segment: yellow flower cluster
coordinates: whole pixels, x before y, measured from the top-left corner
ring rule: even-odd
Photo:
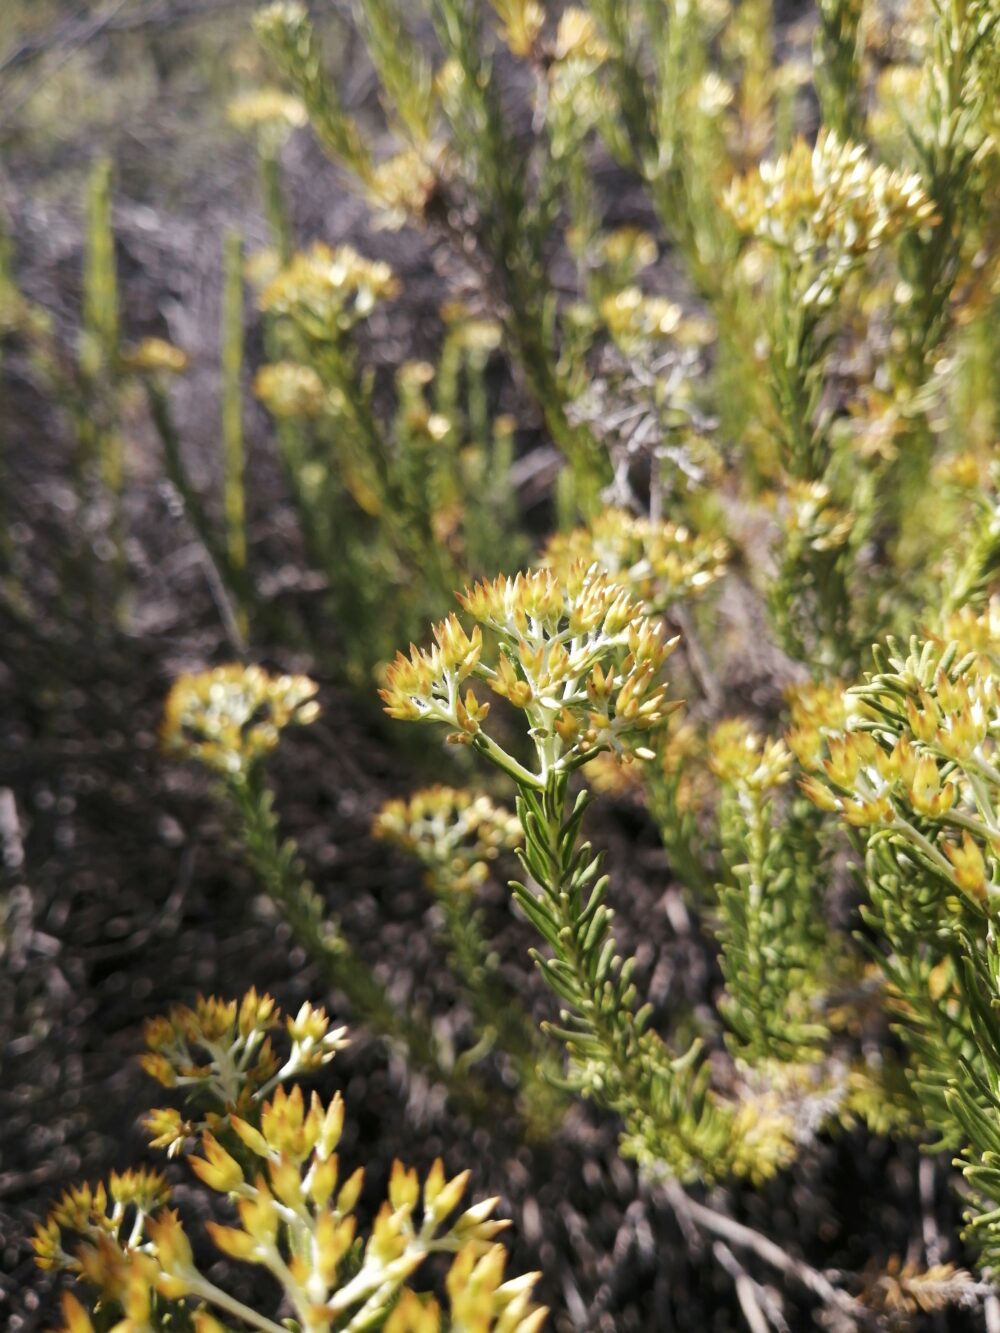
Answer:
[[[209,1221],[204,1226],[216,1248],[231,1259],[260,1266],[278,1277],[296,1314],[314,1330],[331,1330],[349,1316],[365,1322],[376,1317],[429,1254],[446,1250],[457,1254],[448,1282],[453,1315],[466,1308],[482,1317],[476,1327],[531,1331],[540,1328],[546,1312],[529,1301],[537,1274],[501,1283],[506,1255],[493,1240],[508,1223],[492,1218],[498,1199],[483,1200],[449,1222],[467,1187],[469,1171],[448,1179],[438,1158],[420,1186],[416,1171],[394,1162],[385,1201],[375,1220],[358,1266],[355,1262],[357,1223],[354,1213],[364,1185],[363,1167],[341,1179],[337,1150],[344,1123],[345,1106],[338,1094],[325,1108],[314,1093],[307,1109],[299,1088],[287,1094],[280,1088],[262,1111],[260,1128],[233,1116],[232,1127],[251,1160],[245,1168],[208,1129],[201,1134],[201,1155],[188,1159],[201,1183],[235,1201],[238,1226]],[[99,1290],[103,1302],[119,1302],[133,1320],[149,1312],[153,1292],[175,1300],[193,1296],[232,1310],[235,1304],[200,1273],[178,1212],[163,1207],[170,1197],[167,1185],[157,1173],[131,1173],[134,1184],[112,1176],[110,1212],[106,1187],[78,1189],[64,1196],[35,1237],[36,1258],[41,1267],[69,1269]],[[94,1327],[78,1301],[64,1305],[69,1331]],[[78,1239],[73,1254],[63,1247],[72,1235]],[[118,1327],[144,1329],[142,1322]]]
[[[533,1305],[531,1296],[538,1274],[531,1274],[505,1281],[506,1254],[502,1246],[495,1245],[479,1258],[470,1248],[459,1254],[453,1264],[446,1281],[452,1319],[450,1323],[443,1321],[440,1307],[435,1300],[419,1297],[407,1288],[385,1326],[385,1333],[442,1333],[443,1328],[481,1330],[485,1333],[536,1333],[544,1324],[547,1314],[546,1308]]]
[[[653,339],[667,337],[677,332],[685,315],[681,306],[665,298],[643,294],[639,287],[631,285],[606,297],[601,303],[599,312],[612,337],[626,349],[634,348]]]
[[[1000,672],[1000,598],[994,597],[981,611],[968,606],[945,617],[939,638],[943,644],[955,642],[961,654],[975,654],[976,668],[985,674]]]
[[[307,725],[319,715],[319,706],[314,699],[318,686],[305,676],[272,676],[259,667],[233,664],[178,678],[166,699],[160,739],[168,750],[195,759],[225,776],[234,777],[244,773],[277,746],[281,730],[290,725]]]
[[[179,348],[163,339],[150,337],[122,353],[122,364],[126,369],[138,372],[162,372],[172,374],[182,373],[187,367],[188,359],[185,353]]]
[[[571,6],[565,9],[560,17],[552,53],[556,61],[580,60],[596,64],[605,61],[610,53],[608,45],[601,36],[598,26],[592,15],[582,8]]]
[[[605,262],[616,273],[634,274],[656,263],[659,251],[655,237],[643,229],[631,225],[616,229],[601,238],[600,249]]]
[[[170,1201],[171,1191],[165,1177],[157,1171],[141,1168],[111,1174],[108,1184],[74,1186],[64,1192],[43,1223],[38,1225],[32,1242],[37,1265],[44,1270],[59,1269],[92,1278],[102,1266],[101,1251],[120,1241],[134,1229],[136,1215],[148,1215],[165,1206]],[[86,1243],[73,1253],[66,1251],[63,1244],[64,1233],[71,1233],[84,1238]]]
[[[399,228],[412,219],[422,217],[437,188],[441,176],[443,154],[440,148],[433,150],[426,146],[421,148],[409,147],[377,164],[372,170],[368,184],[368,192],[372,202],[379,211],[381,224],[390,228]]]
[[[487,795],[439,785],[416,792],[409,800],[390,800],[383,805],[373,824],[373,836],[396,844],[417,857],[426,867],[431,878],[456,892],[472,892],[487,876],[490,863],[520,845],[524,835],[520,823],[512,813],[494,804]]]
[[[532,55],[545,22],[545,8],[535,0],[491,0],[492,6],[502,23],[500,34],[513,55],[522,58]]]
[[[841,282],[866,254],[872,253],[903,230],[931,222],[935,212],[916,175],[891,170],[873,161],[862,146],[841,141],[832,131],[823,130],[812,147],[800,138],[787,153],[732,181],[721,202],[741,231],[788,255],[792,261],[816,266],[810,287],[800,294],[805,303],[823,308],[831,305]]]
[[[717,777],[728,785],[756,793],[761,793],[787,783],[791,774],[792,756],[783,740],[765,738],[743,719],[736,718],[725,721],[715,728],[709,740],[709,765]]]
[[[334,250],[322,242],[316,242],[305,252],[299,253],[263,288],[259,304],[264,312],[290,318],[310,336],[318,340],[332,339],[369,315],[379,301],[391,298],[399,291],[399,284],[387,263],[366,259],[350,246],[344,245]]]
[[[304,127],[308,122],[308,115],[305,105],[299,98],[274,88],[262,88],[235,97],[227,104],[226,115],[229,123],[235,128],[243,132],[262,129],[268,130],[288,131]]]
[[[790,711],[791,725],[785,737],[786,743],[802,767],[808,771],[814,771],[822,762],[826,736],[846,729],[849,713],[844,682],[839,679],[827,682],[811,682],[790,688],[786,696]]]
[[[314,418],[320,415],[329,404],[329,397],[318,374],[311,366],[289,361],[282,361],[261,367],[254,379],[253,392],[272,415],[279,418]]]
[[[913,641],[906,656],[895,651],[884,668],[848,693],[854,710],[853,726],[825,731],[821,748],[813,738],[798,744],[814,772],[803,781],[803,788],[819,807],[839,814],[854,827],[891,831],[910,846],[930,872],[962,891],[972,902],[991,910],[1000,897],[1000,770],[997,765],[997,737],[1000,727],[996,673],[983,670],[974,652],[959,658],[957,644]]]
[[[807,548],[816,552],[831,552],[841,549],[849,538],[854,524],[854,516],[831,503],[831,491],[823,482],[789,480],[782,499],[782,521],[789,539],[798,549]]]
[[[146,1072],[167,1088],[182,1087],[196,1089],[202,1103],[213,1103],[217,1109],[207,1112],[205,1124],[217,1128],[234,1109],[245,1114],[276,1082],[314,1071],[330,1061],[347,1044],[344,1027],[331,1028],[327,1013],[306,1003],[283,1023],[272,999],[251,989],[239,1004],[201,997],[194,1008],[179,1006],[145,1024],[146,1051],[139,1059]],[[194,1129],[174,1108],[156,1108],[144,1120],[153,1147],[165,1149],[173,1156]],[[282,1028],[290,1050],[283,1062],[275,1053],[271,1034]]]
[[[451,740],[474,744],[520,784],[541,789],[550,774],[572,771],[603,750],[649,757],[651,752],[636,745],[642,735],[660,724],[679,704],[668,704],[660,672],[676,641],[665,642],[661,623],[648,617],[645,606],[601,571],[580,564],[560,575],[549,569],[479,583],[458,597],[463,609],[477,624],[469,634],[455,615],[433,627],[435,646],[424,651],[412,645],[409,658],[400,653],[389,668],[381,695],[389,715],[401,720],[443,722],[452,728]],[[464,683],[472,676],[485,681],[491,690],[525,713],[540,765],[537,774],[526,769],[482,730],[490,708]],[[485,660],[482,627],[490,629],[491,661]]]
[[[258,1160],[246,1169],[209,1134],[202,1135],[203,1157],[190,1161],[197,1174],[211,1190],[237,1196],[238,1228],[206,1224],[216,1246],[229,1257],[275,1269],[279,1255],[278,1237],[284,1223],[301,1242],[311,1233],[316,1244],[296,1244],[287,1262],[294,1290],[301,1293],[300,1309],[307,1304],[332,1322],[360,1303],[372,1302],[372,1314],[381,1302],[376,1298],[408,1278],[427,1255],[437,1249],[469,1249],[481,1255],[506,1223],[490,1218],[498,1200],[491,1198],[465,1211],[448,1229],[448,1240],[442,1243],[441,1228],[459,1203],[468,1183],[469,1171],[447,1180],[440,1159],[434,1163],[421,1189],[416,1172],[394,1162],[386,1200],[376,1218],[360,1267],[341,1284],[341,1268],[354,1246],[356,1227],[353,1211],[363,1189],[364,1171],[359,1168],[342,1181],[336,1151],[343,1128],[345,1107],[338,1094],[325,1109],[314,1092],[307,1109],[299,1087],[287,1094],[279,1087],[272,1102],[264,1105],[259,1129],[235,1116],[231,1123],[242,1144]],[[413,1214],[422,1204],[422,1219],[418,1225]]]
[[[403,1286],[428,1255],[445,1251],[456,1255],[447,1283],[452,1319],[447,1326],[520,1333],[537,1333],[547,1313],[530,1301],[537,1274],[504,1281],[505,1255],[495,1236],[508,1224],[493,1217],[498,1199],[486,1199],[455,1215],[467,1187],[469,1171],[448,1179],[439,1158],[420,1184],[416,1171],[394,1162],[385,1200],[363,1245],[354,1213],[364,1187],[364,1168],[343,1175],[338,1154],[346,1108],[338,1093],[325,1106],[314,1092],[307,1102],[297,1084],[287,1092],[280,1081],[296,1073],[295,1048],[329,1056],[342,1044],[342,1029],[331,1033],[324,1011],[306,1006],[286,1022],[294,1057],[268,1081],[272,1097],[233,1098],[227,1115],[193,1127],[198,1149],[187,1160],[201,1184],[227,1198],[235,1213],[232,1226],[210,1220],[205,1227],[216,1248],[228,1258],[259,1266],[274,1276],[298,1325],[322,1333],[338,1328],[380,1326],[395,1304],[391,1327],[401,1331],[440,1327],[439,1311]],[[157,1299],[200,1302],[193,1316],[196,1333],[221,1333],[212,1307],[257,1327],[278,1327],[262,1313],[248,1309],[202,1274],[163,1175],[140,1169],[112,1175],[109,1184],[67,1190],[35,1233],[34,1248],[39,1267],[69,1271],[96,1290],[102,1315],[123,1313],[116,1333],[143,1333]],[[250,1068],[265,1032],[278,1026],[281,1017],[269,997],[250,992],[240,1003],[209,999],[152,1022],[147,1033],[158,1056],[167,1050],[176,1066],[197,1046],[221,1082]],[[64,1299],[65,1333],[94,1333],[95,1323],[78,1299]]]
[[[577,563],[594,564],[658,614],[683,597],[701,594],[725,574],[729,551],[724,540],[695,534],[682,525],[640,518],[621,508],[608,508],[596,516],[589,525],[552,536],[545,548],[541,563],[564,578]]]

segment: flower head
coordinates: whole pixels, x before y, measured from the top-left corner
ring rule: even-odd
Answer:
[[[259,667],[234,664],[178,678],[167,697],[160,734],[167,749],[197,760],[227,777],[243,773],[276,747],[281,731],[289,725],[305,725],[316,719],[320,709],[314,699],[318,686],[305,676],[272,676]]]
[[[376,837],[392,842],[416,856],[426,866],[430,878],[452,891],[465,892],[473,890],[487,875],[489,865],[504,852],[514,850],[524,838],[521,825],[512,813],[494,804],[486,795],[439,785],[419,791],[408,800],[387,801],[376,817],[372,830]]]
[[[150,337],[124,352],[122,356],[123,365],[128,369],[138,372],[160,372],[172,374],[182,373],[187,367],[188,359],[185,353],[179,348],[163,339]]]
[[[812,147],[801,138],[779,159],[767,162],[732,183],[721,201],[739,229],[785,257],[790,265],[808,273],[807,286],[799,295],[805,304],[824,309],[832,305],[846,276],[867,256],[906,229],[931,222],[935,212],[916,175],[891,170],[873,161],[862,146],[841,141],[832,131],[823,130]]]
[[[235,97],[227,104],[226,113],[228,121],[235,128],[244,132],[254,131],[277,135],[283,137],[292,130],[302,128],[308,123],[308,114],[304,103],[298,98],[275,88],[261,88]]]
[[[166,1015],[150,1019],[145,1026],[146,1051],[140,1062],[147,1073],[167,1088],[182,1087],[197,1091],[203,1103],[215,1106],[214,1115],[246,1111],[273,1080],[312,1071],[329,1062],[347,1044],[344,1027],[333,1027],[325,1010],[305,1004],[283,1024],[290,1051],[282,1063],[272,1045],[272,1037],[282,1026],[281,1015],[271,997],[250,989],[239,1002],[201,996],[193,1007],[178,1004]],[[145,1121],[156,1145],[177,1150],[193,1127],[171,1111],[156,1109]]]
[[[721,539],[699,536],[682,525],[640,518],[620,508],[608,508],[599,513],[588,525],[551,537],[543,552],[542,563],[565,577],[577,563],[594,564],[654,611],[661,612],[683,597],[700,595],[725,574],[729,548]]]
[[[420,148],[409,147],[378,163],[372,170],[368,186],[368,192],[373,204],[379,211],[382,225],[395,230],[413,219],[420,219],[438,188],[445,169],[444,150],[438,145],[425,145]]]
[[[600,306],[600,315],[612,336],[625,350],[637,349],[652,340],[669,337],[680,328],[684,315],[683,307],[663,297],[644,295],[638,286],[630,285],[602,299]]]
[[[564,10],[559,20],[552,54],[556,61],[579,60],[595,63],[600,63],[607,59],[610,52],[607,44],[602,37],[597,24],[592,15],[581,7],[571,6]]]
[[[960,658],[957,644],[913,640],[906,655],[891,644],[889,657],[879,656],[879,670],[846,694],[839,727],[836,708],[827,703],[820,709],[830,726],[801,725],[795,738],[813,772],[801,784],[807,795],[823,809],[840,814],[851,826],[894,834],[935,873],[958,889],[974,904],[989,907],[1000,899],[1000,828],[997,822],[1000,788],[996,759],[1000,717],[996,675],[973,651]]]
[[[717,726],[710,739],[710,766],[718,778],[726,784],[754,792],[763,792],[785,784],[790,778],[792,757],[783,741],[763,737],[743,719],[731,719]]]
[[[370,314],[378,302],[393,296],[398,292],[398,282],[385,262],[367,260],[347,244],[334,250],[321,242],[316,242],[305,252],[296,254],[287,266],[275,275],[260,294],[260,306],[265,312],[286,317],[294,322],[310,337],[321,341],[334,339]]]
[[[279,418],[318,417],[328,404],[329,397],[318,374],[311,366],[288,361],[283,361],[261,367],[254,379],[253,392],[272,415]]]
[[[605,749],[624,757],[648,754],[639,745],[641,735],[659,725],[678,705],[668,704],[660,670],[677,641],[664,641],[661,623],[650,618],[644,606],[597,568],[577,564],[563,574],[547,569],[479,582],[458,597],[464,612],[478,623],[469,634],[455,615],[434,628],[435,646],[424,651],[412,645],[409,658],[399,654],[389,669],[381,695],[389,715],[404,720],[441,721],[452,728],[451,739],[475,744],[521,784],[542,787],[549,773],[570,771]],[[531,774],[482,730],[490,707],[462,684],[471,676],[484,681],[492,691],[523,711],[538,755],[539,772]],[[481,627],[490,631],[491,650],[487,660]]]

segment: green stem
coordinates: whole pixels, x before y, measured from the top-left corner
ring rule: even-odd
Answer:
[[[226,546],[229,564],[245,588],[247,575],[247,546],[244,479],[245,461],[242,378],[244,345],[243,240],[239,231],[230,231],[225,235],[223,260],[222,363],[222,434]],[[246,636],[248,625],[246,601],[241,599],[239,611],[241,632]]]
[[[327,984],[342,991],[355,1014],[374,1030],[406,1047],[413,1061],[446,1086],[467,1109],[481,1113],[487,1109],[484,1090],[467,1078],[459,1083],[442,1067],[425,1021],[400,1014],[368,966],[353,951],[335,918],[327,917],[323,901],[303,872],[294,840],[281,841],[271,793],[259,768],[231,778],[225,786],[241,820],[244,852],[267,895],[280,906],[299,943],[306,949]]]
[[[531,951],[545,979],[561,1001],[560,1025],[548,1025],[566,1046],[573,1067],[569,1086],[623,1117],[625,1124],[622,1151],[685,1179],[712,1179],[726,1172],[731,1140],[731,1117],[712,1101],[706,1087],[706,1070],[694,1045],[682,1060],[674,1060],[660,1038],[648,1028],[650,1006],[636,1009],[636,991],[631,981],[634,959],[621,959],[611,928],[612,912],[604,903],[607,879],[599,876],[600,858],[591,857],[589,844],[579,842],[580,825],[590,797],[583,793],[570,810],[567,804],[567,776],[551,775],[542,793],[522,787],[517,809],[527,838],[521,859],[538,890],[514,884],[515,897],[550,948],[550,957]]]

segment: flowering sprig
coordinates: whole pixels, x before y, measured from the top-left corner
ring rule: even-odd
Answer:
[[[618,954],[600,861],[581,837],[581,823],[591,798],[585,790],[572,802],[567,788],[571,775],[599,753],[653,757],[641,742],[674,711],[658,673],[675,642],[664,643],[661,626],[619,585],[595,567],[576,564],[562,577],[549,569],[478,584],[460,596],[460,604],[477,623],[470,633],[454,615],[434,628],[434,647],[397,656],[381,693],[388,714],[401,720],[444,722],[455,740],[472,744],[518,783],[518,816],[526,838],[520,857],[526,882],[512,884],[515,899],[548,948],[532,955],[560,1004],[559,1023],[545,1026],[565,1045],[571,1064],[566,1084],[623,1117],[622,1150],[652,1170],[685,1179],[710,1179],[751,1169],[742,1134],[761,1134],[760,1115],[739,1121],[735,1108],[714,1097],[697,1042],[678,1060],[650,1026],[652,1007],[639,1006],[632,961]],[[538,759],[536,772],[523,766],[482,730],[489,708],[465,684],[475,676],[525,714]],[[783,1142],[787,1137],[783,1121],[770,1127]],[[772,1171],[786,1158],[780,1151],[769,1159]]]
[[[638,741],[680,705],[666,702],[666,687],[658,674],[677,641],[664,641],[661,626],[624,589],[595,568],[576,565],[562,578],[548,569],[479,583],[459,596],[460,604],[477,624],[469,634],[454,614],[433,628],[435,646],[425,651],[412,645],[409,658],[399,653],[387,672],[382,696],[388,715],[401,720],[441,722],[453,728],[449,739],[478,748],[523,787],[543,791],[549,778],[570,773],[602,751],[649,756]],[[537,772],[525,768],[482,728],[490,709],[466,683],[471,676],[485,681],[491,690],[524,712],[537,754]],[[491,632],[493,662],[484,660],[483,627]]]
[[[260,297],[260,308],[266,313],[290,318],[312,338],[319,341],[334,340],[370,314],[379,301],[391,298],[400,288],[389,266],[384,262],[367,260],[347,244],[334,250],[318,241],[305,252],[299,253],[265,286]]]
[[[743,719],[732,719],[718,725],[710,738],[710,766],[721,782],[744,793],[764,793],[781,786],[790,779],[791,756],[783,740],[764,737]]]
[[[936,213],[917,176],[894,171],[874,162],[862,146],[841,141],[832,131],[822,130],[813,146],[800,138],[787,153],[732,181],[720,201],[739,231],[754,240],[757,248],[747,256],[747,273],[767,280],[772,285],[765,311],[770,359],[769,392],[784,439],[787,470],[804,480],[825,480],[833,447],[823,406],[823,392],[831,351],[827,317],[836,309],[852,276],[864,270],[875,255],[895,239],[932,223]]]
[[[545,546],[541,563],[565,578],[577,564],[595,565],[653,611],[661,614],[681,598],[700,595],[714,585],[726,572],[729,550],[723,539],[696,534],[683,525],[639,517],[623,509],[609,508],[598,514],[588,525],[554,535]]]
[[[887,995],[913,1054],[912,1082],[928,1124],[938,1132],[941,1146],[962,1150],[964,1174],[971,1188],[970,1234],[989,1266],[1000,1260],[1000,1228],[997,1224],[1000,1177],[995,1155],[1000,1109],[1000,1029],[994,1008],[1000,965],[996,934],[1000,886],[1000,767],[997,752],[1000,716],[989,610],[977,616],[966,610],[959,617],[967,652],[955,641],[914,637],[905,649],[889,639],[887,650],[873,649],[876,670],[844,696],[840,720],[829,703],[817,710],[816,725],[801,728],[796,744],[811,772],[801,785],[821,810],[839,814],[862,844],[869,901],[863,909],[866,921],[886,941],[875,953],[888,981]]]
[[[272,676],[259,667],[233,664],[179,677],[167,697],[160,735],[167,750],[196,760],[222,775],[243,774],[277,746],[281,731],[289,725],[307,725],[319,716],[319,706],[314,699],[318,686],[306,676]]]
[[[470,1172],[448,1178],[439,1158],[421,1184],[416,1172],[394,1161],[385,1200],[364,1243],[359,1237],[356,1211],[364,1184],[364,1168],[343,1174],[338,1153],[347,1110],[339,1093],[325,1105],[314,1092],[308,1104],[297,1083],[287,1091],[283,1081],[330,1058],[344,1045],[344,1029],[330,1029],[323,1011],[306,1006],[285,1024],[293,1049],[288,1061],[262,1086],[252,1071],[230,1101],[231,1086],[222,1089],[228,1114],[187,1124],[190,1132],[179,1142],[199,1183],[228,1200],[233,1224],[205,1223],[214,1247],[227,1258],[263,1268],[273,1276],[299,1327],[312,1333],[380,1327],[397,1301],[414,1314],[423,1307],[406,1284],[425,1259],[436,1252],[456,1255],[447,1283],[453,1317],[468,1317],[467,1327],[506,1333],[538,1333],[547,1312],[530,1301],[536,1275],[504,1281],[505,1254],[494,1238],[508,1223],[493,1217],[498,1199],[487,1199],[457,1214]],[[65,1192],[34,1236],[35,1257],[41,1268],[65,1270],[96,1291],[102,1322],[120,1313],[117,1333],[136,1333],[190,1316],[198,1333],[220,1333],[214,1312],[268,1333],[282,1329],[274,1317],[235,1298],[202,1272],[165,1178],[156,1171],[113,1173],[108,1185],[75,1187]],[[260,1070],[266,1030],[278,1028],[281,1017],[270,998],[250,991],[239,1004],[212,998],[153,1022],[147,1035],[160,1058],[172,1033],[174,1064],[185,1070],[189,1043],[210,1057],[202,1076],[178,1074],[192,1101],[206,1092],[217,1098],[222,1074]],[[66,1333],[94,1333],[95,1324],[81,1302],[67,1292],[64,1303]],[[422,1326],[393,1315],[398,1332]]]
[[[194,1007],[179,1006],[145,1024],[146,1051],[140,1059],[143,1069],[166,1088],[183,1088],[206,1109],[204,1126],[217,1129],[232,1112],[245,1113],[279,1084],[314,1071],[329,1062],[347,1044],[345,1027],[332,1028],[324,1010],[305,1003],[282,1024],[271,996],[260,996],[252,988],[238,1004],[201,996]],[[151,1110],[145,1123],[152,1136],[151,1144],[175,1156],[194,1127],[169,1108]],[[271,1034],[282,1028],[290,1049],[283,1060],[276,1055]]]
[[[502,853],[512,851],[523,841],[523,832],[515,815],[497,805],[485,794],[437,785],[417,792],[407,800],[390,800],[382,806],[373,824],[373,836],[394,843],[418,858],[427,869],[429,879],[459,893],[470,893],[486,879],[490,867]]]
[[[996,814],[1000,785],[997,750],[1000,716],[995,675],[982,673],[975,652],[959,658],[958,645],[913,639],[906,653],[890,640],[888,656],[876,651],[878,671],[847,693],[854,713],[851,726],[826,736],[826,752],[802,786],[815,803],[871,836],[880,830],[906,845],[937,881],[959,891],[974,909],[994,913],[1000,900],[1000,829]]]
[[[179,679],[169,694],[160,736],[172,753],[201,762],[220,778],[219,793],[238,820],[241,851],[266,894],[276,903],[329,984],[343,991],[356,1015],[376,1031],[401,1041],[414,1061],[451,1087],[454,1094],[469,1106],[476,1104],[476,1088],[471,1078],[456,1079],[442,1061],[426,1023],[400,1013],[367,963],[357,954],[307,876],[293,839],[282,839],[272,791],[268,786],[263,761],[274,748],[285,726],[312,722],[318,715],[315,683],[302,676],[272,677],[258,667],[230,666]],[[168,1123],[161,1133],[172,1131]]]
[[[819,309],[830,309],[847,276],[866,258],[904,230],[932,221],[935,208],[924,192],[919,176],[891,170],[873,161],[861,145],[841,141],[833,131],[822,130],[813,146],[800,138],[786,154],[733,181],[723,197],[723,205],[739,229],[782,256],[801,274],[797,295],[804,304]]]
[[[503,976],[498,958],[485,932],[483,914],[475,907],[474,894],[500,858],[518,849],[525,839],[519,818],[482,794],[438,785],[415,793],[409,800],[388,800],[377,815],[372,828],[375,837],[391,842],[418,858],[426,869],[425,882],[441,908],[450,958],[457,977],[463,982],[480,1037],[476,1052],[495,1046],[519,1086],[521,1104],[528,1131],[548,1138],[564,1107],[564,1099],[552,1082],[558,1073],[551,1044],[541,1039],[528,1011]]]

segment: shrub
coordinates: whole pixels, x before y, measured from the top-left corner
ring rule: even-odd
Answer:
[[[918,4],[898,17],[852,0],[822,0],[807,44],[794,29],[778,44],[771,5],[600,0],[550,13],[531,0],[358,2],[358,26],[378,81],[378,126],[347,107],[304,4],[281,0],[258,13],[254,28],[286,90],[253,90],[230,106],[231,122],[255,138],[273,247],[247,260],[266,357],[252,377],[336,636],[329,641],[261,596],[248,510],[238,387],[243,363],[241,245],[228,241],[224,344],[223,493],[219,519],[190,481],[171,416],[168,375],[183,372],[183,353],[158,343],[122,348],[105,167],[91,186],[84,327],[75,364],[60,368],[50,333],[0,266],[0,332],[22,338],[70,408],[80,441],[79,485],[116,501],[125,486],[115,414],[127,385],[144,385],[168,473],[228,594],[234,643],[290,645],[367,701],[377,685],[389,718],[444,727],[454,785],[485,759],[500,786],[483,793],[441,783],[385,804],[373,831],[421,860],[477,1037],[456,1060],[435,1045],[426,1014],[402,1014],[310,881],[294,841],[282,840],[266,765],[284,728],[316,717],[314,682],[237,663],[181,678],[169,695],[163,737],[170,749],[210,769],[246,861],[355,1018],[400,1047],[473,1115],[489,1120],[486,1052],[500,1062],[527,1135],[555,1135],[573,1094],[616,1118],[620,1144],[691,1232],[710,1231],[750,1327],[789,1327],[775,1296],[744,1271],[729,1243],[809,1290],[832,1327],[861,1327],[982,1299],[1000,1260],[1000,1030],[996,1018],[999,833],[998,408],[998,6],[991,0]],[[147,1070],[215,1098],[203,1122],[154,1111],[155,1145],[187,1152],[201,1182],[237,1201],[241,1225],[211,1232],[225,1255],[262,1263],[281,1280],[300,1328],[439,1328],[437,1305],[403,1286],[426,1253],[452,1251],[450,1328],[539,1327],[527,1280],[508,1282],[485,1204],[444,1225],[462,1190],[436,1166],[422,1186],[400,1166],[363,1254],[353,1239],[353,1196],[328,1209],[340,1109],[276,1088],[338,1045],[320,1010],[290,1020],[291,1064],[271,1067],[269,1002],[251,993],[240,1008],[209,1001],[153,1027]],[[928,1150],[957,1154],[969,1192],[969,1232],[985,1282],[952,1265],[885,1260],[877,1275],[828,1277],[697,1195],[716,1186],[754,1190],[787,1170],[818,1140],[864,1123],[867,1133],[921,1139]],[[38,1235],[39,1257],[95,1280],[123,1330],[161,1325],[162,1301],[204,1300],[194,1325],[210,1333],[209,1306],[257,1328],[277,1327],[198,1275],[160,1176],[138,1172],[67,1196]],[[640,993],[640,967],[617,942],[610,882],[586,824],[597,794],[644,805],[712,953],[714,1004],[671,1011]],[[460,274],[420,357],[406,346],[376,370],[371,341],[392,325],[403,283],[378,253],[296,236],[283,193],[281,145],[306,122],[381,227],[409,228]],[[553,1004],[541,1033],[511,991],[474,893],[508,854],[521,861],[511,900]],[[543,490],[542,542],[517,479],[554,464]],[[610,174],[637,202],[615,211],[601,182]],[[69,1297],[66,1324],[86,1331],[91,1317]],[[84,1235],[83,1251],[65,1250],[64,1229]],[[516,815],[498,804],[513,783]]]

